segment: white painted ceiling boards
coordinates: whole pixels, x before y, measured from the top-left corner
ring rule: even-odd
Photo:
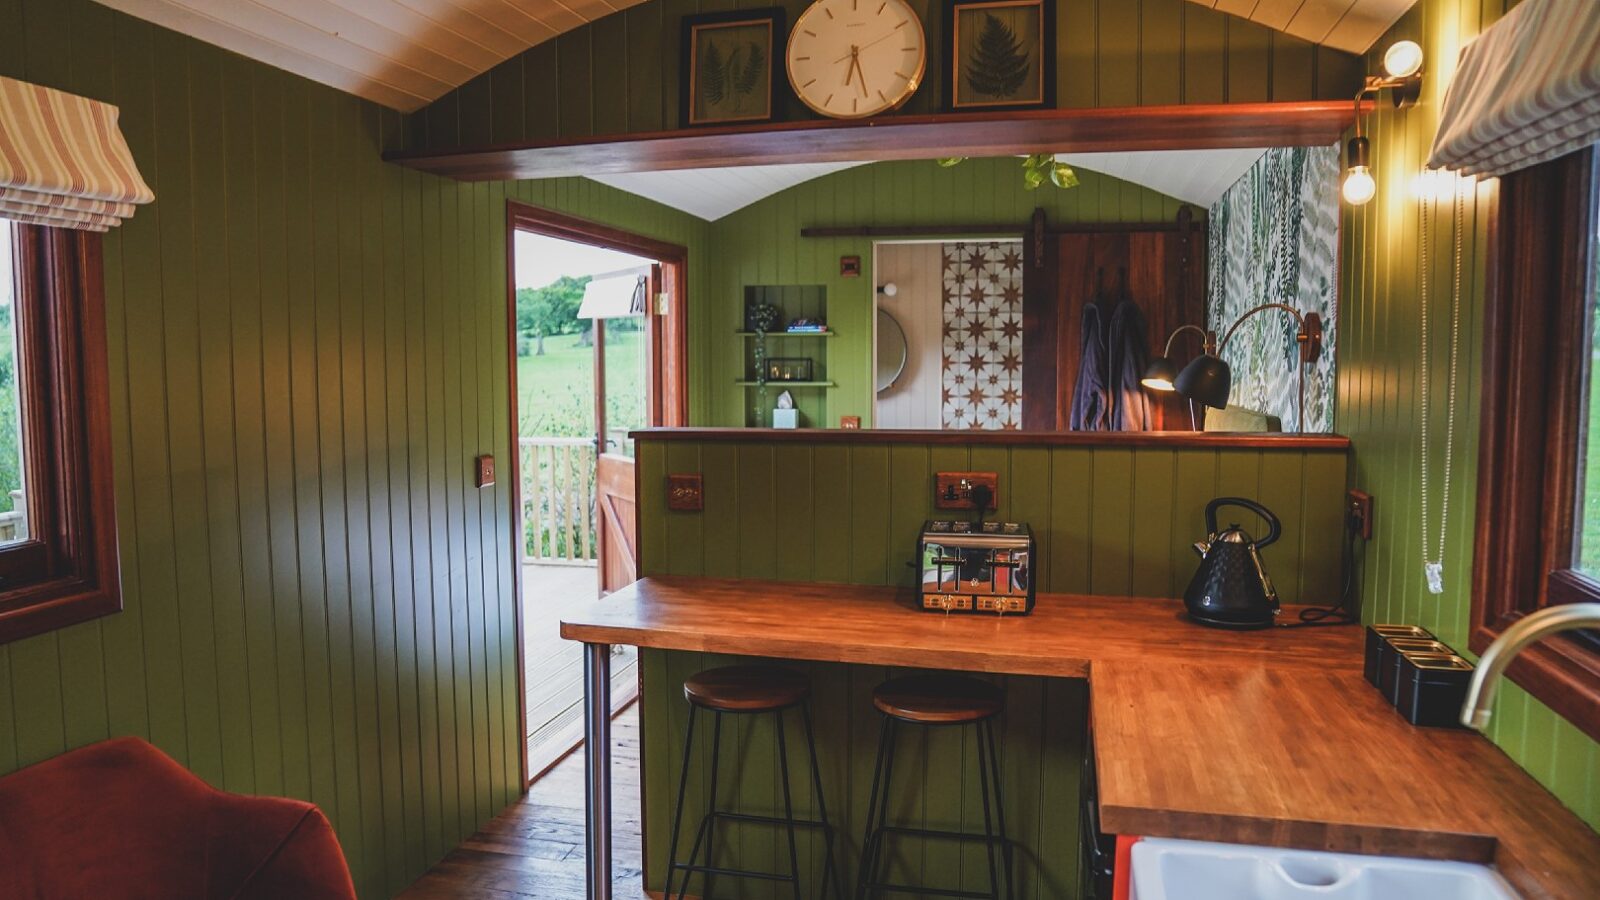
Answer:
[[[766,197],[808,180],[863,164],[858,162],[788,164],[599,175],[591,176],[594,180],[689,213],[709,221],[713,221]]]
[[[594,180],[712,221],[802,182],[866,163],[865,162],[753,166],[601,175],[591,176]],[[1207,209],[1263,155],[1265,149],[1225,149],[1217,150],[1152,151],[1058,154],[1058,158],[1072,165],[1132,182]]]
[[[97,0],[104,5],[397,110],[412,112],[506,59],[559,34],[641,2],[637,0]]]

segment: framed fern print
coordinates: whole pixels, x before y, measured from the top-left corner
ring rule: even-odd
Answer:
[[[945,82],[947,110],[958,111],[1043,108],[1055,105],[1054,3],[1046,0],[950,0],[945,9],[945,31],[950,41]]]
[[[681,122],[686,125],[709,125],[772,121],[776,116],[779,79],[774,77],[774,46],[784,31],[784,9],[776,7],[685,16],[682,21]]]

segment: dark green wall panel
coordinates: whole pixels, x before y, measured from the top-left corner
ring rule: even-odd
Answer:
[[[640,441],[641,573],[698,575],[871,584],[911,584],[915,537],[923,520],[934,517],[932,484],[935,471],[996,471],[1000,478],[998,517],[1028,521],[1034,527],[1041,563],[1039,589],[1054,592],[1166,597],[1179,595],[1197,565],[1191,544],[1203,536],[1203,507],[1213,496],[1230,493],[1261,500],[1283,519],[1283,538],[1263,554],[1285,603],[1332,603],[1341,585],[1341,512],[1347,454],[1336,450],[1098,448],[872,443],[861,444]],[[706,509],[697,513],[668,511],[663,478],[668,474],[702,474]],[[1258,534],[1265,532],[1251,513],[1223,515]]]
[[[3,0],[0,12],[0,73],[117,103],[132,152],[159,199],[105,239],[111,413],[125,612],[0,648],[0,773],[118,734],[144,736],[219,788],[312,799],[332,818],[363,896],[390,896],[519,793],[510,485],[478,490],[469,481],[473,455],[510,452],[505,324],[505,201],[509,196],[689,245],[692,289],[705,282],[705,222],[585,180],[468,186],[381,164],[378,150],[406,127],[402,116],[82,0]]]
[[[1401,112],[1381,103],[1370,119],[1373,167],[1379,186],[1376,200],[1355,210],[1345,206],[1341,223],[1341,339],[1335,428],[1354,439],[1350,483],[1374,494],[1379,512],[1374,538],[1357,558],[1365,621],[1420,622],[1458,650],[1466,650],[1469,625],[1483,312],[1487,259],[1497,187],[1493,181],[1466,188],[1463,207],[1461,373],[1454,471],[1448,484],[1443,478],[1448,358],[1447,312],[1453,276],[1452,255],[1453,203],[1448,196],[1432,210],[1430,267],[1421,267],[1420,206],[1412,184],[1426,162],[1447,81],[1428,76],[1421,104]],[[1491,738],[1591,825],[1600,825],[1600,781],[1587,776],[1600,764],[1600,746],[1512,683],[1498,702]],[[1421,0],[1375,46],[1380,49],[1403,37],[1420,42],[1429,60],[1454,61],[1460,48],[1515,4],[1492,0]],[[1433,384],[1430,537],[1437,542],[1440,508],[1447,494],[1450,512],[1443,595],[1429,594],[1423,576],[1420,504],[1420,375],[1426,364]],[[1424,278],[1430,284],[1433,316],[1429,359],[1420,359],[1420,287]]]
[[[783,6],[791,26],[808,4],[803,1],[733,3],[714,0],[649,0],[545,42],[480,76],[411,116],[411,125],[388,145],[423,149],[647,132],[680,127],[680,22],[686,14],[773,5]],[[1180,0],[1059,0],[1056,25],[1057,105],[1064,108],[1345,98],[1352,96],[1362,73],[1359,58]],[[930,50],[925,85],[896,114],[923,115],[942,111],[945,74],[942,5],[934,0],[909,0],[923,22]],[[786,121],[817,118],[797,102],[790,102],[780,117]],[[774,56],[782,80],[780,40]]]

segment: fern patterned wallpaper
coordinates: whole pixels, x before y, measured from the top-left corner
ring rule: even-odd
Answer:
[[[1209,210],[1209,277],[1207,310],[1208,326],[1222,335],[1248,308],[1266,302],[1284,302],[1304,312],[1318,312],[1325,326],[1323,352],[1306,373],[1304,428],[1299,421],[1296,400],[1298,353],[1294,321],[1280,312],[1261,313],[1245,323],[1221,353],[1234,372],[1230,404],[1279,417],[1285,431],[1329,432],[1333,429],[1335,348],[1337,335],[1338,147],[1272,148]]]

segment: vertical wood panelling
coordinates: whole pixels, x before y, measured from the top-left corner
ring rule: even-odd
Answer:
[[[1060,0],[1056,15],[1057,105],[1064,108],[1346,98],[1353,95],[1362,73],[1357,57],[1179,0]],[[423,149],[653,131],[680,126],[680,25],[685,14],[774,4],[684,0],[650,0],[539,44],[411,114],[410,149]],[[941,5],[930,0],[912,0],[926,32],[929,55],[926,80],[898,114],[919,115],[942,111],[947,80]],[[800,103],[781,105],[779,119],[793,121],[817,118]],[[784,0],[790,25],[807,4],[801,0]],[[782,40],[773,55],[781,64]]]
[[[1364,621],[1418,621],[1459,650],[1466,651],[1475,499],[1483,304],[1490,227],[1497,203],[1494,182],[1464,188],[1459,400],[1454,469],[1448,484],[1443,478],[1448,362],[1448,307],[1453,277],[1453,200],[1446,196],[1433,206],[1429,268],[1421,269],[1420,206],[1412,181],[1423,166],[1434,134],[1437,112],[1459,49],[1515,4],[1490,0],[1421,0],[1375,46],[1381,48],[1401,38],[1416,40],[1439,66],[1425,81],[1422,103],[1400,112],[1383,103],[1369,120],[1378,196],[1360,208],[1344,207],[1341,224],[1341,340],[1335,427],[1355,442],[1349,483],[1373,493],[1380,512],[1373,540],[1356,551]],[[1501,700],[1491,738],[1591,825],[1600,825],[1600,781],[1588,776],[1600,761],[1600,747],[1512,683]],[[1450,511],[1444,567],[1445,594],[1429,594],[1423,577],[1420,496],[1420,366],[1428,366],[1433,387],[1429,538],[1437,542],[1441,507],[1447,494]],[[1423,278],[1430,285],[1431,322],[1421,322],[1419,297]],[[1420,329],[1431,329],[1430,358],[1419,360]]]
[[[0,0],[0,72],[117,104],[132,153],[159,198],[104,242],[112,417],[125,612],[0,648],[0,774],[112,735],[144,736],[219,788],[317,801],[335,824],[362,897],[389,897],[519,793],[512,503],[507,483],[479,490],[469,480],[473,455],[509,452],[504,233],[507,195],[689,246],[692,296],[706,283],[703,221],[590,182],[463,186],[382,164],[378,153],[407,127],[399,115],[82,0]],[[506,66],[493,74],[514,85],[528,67]],[[519,108],[499,94],[501,113],[517,119]]]
[[[1340,582],[1338,545],[1346,453],[1338,451],[1000,447],[975,444],[708,443],[640,441],[642,574],[724,575],[869,584],[911,584],[914,534],[932,514],[932,473],[951,470],[996,471],[1000,477],[998,516],[1029,521],[1038,539],[1037,582],[1044,591],[1174,596],[1196,567],[1190,543],[1201,535],[1203,505],[1219,490],[1259,498],[1284,519],[1284,539],[1263,554],[1287,602],[1333,602]],[[1008,708],[999,735],[1009,832],[1019,841],[1018,892],[1021,897],[1060,898],[1080,896],[1077,844],[1078,774],[1085,742],[1086,690],[1082,681],[1004,677]],[[871,687],[892,673],[880,667],[798,663],[813,679],[819,757],[849,882],[857,863],[879,723],[869,698]],[[696,670],[734,660],[702,653],[643,652],[644,741],[648,885],[661,888],[687,717],[678,686]],[[902,733],[892,815],[923,827],[982,830],[974,738],[946,728]],[[725,729],[723,798],[754,812],[772,812],[779,793],[769,724],[763,722]],[[887,858],[888,878],[985,890],[988,874],[981,853],[907,841]],[[769,835],[743,829],[730,839],[724,863],[783,871],[787,851]],[[702,474],[707,508],[701,513],[667,512],[663,478],[667,472]],[[701,721],[687,796],[686,833],[692,833],[708,770],[709,731]],[[821,872],[821,847],[813,840],[803,845],[802,866]],[[810,810],[809,789],[795,776],[797,809]],[[750,897],[774,896],[764,885]]]
[[[953,224],[1014,224],[1021,235],[1034,209],[1043,206],[1051,223],[1094,221],[1172,221],[1181,202],[1147,188],[1087,170],[1079,170],[1079,188],[1025,191],[1015,159],[976,159],[945,169],[926,161],[882,162],[841,171],[794,186],[706,225],[711,240],[722,252],[710,256],[705,289],[691,292],[700,316],[691,320],[690,372],[703,374],[704,382],[691,385],[691,422],[701,425],[744,425],[753,421],[756,390],[734,384],[744,377],[749,342],[733,336],[743,328],[743,298],[751,285],[821,285],[826,297],[826,313],[835,337],[768,342],[770,355],[811,355],[837,385],[834,389],[794,389],[794,398],[807,426],[836,427],[841,415],[858,415],[870,428],[874,411],[873,335],[874,289],[886,276],[872,270],[873,240],[865,238],[798,238],[800,228],[814,226]],[[859,255],[867,270],[854,279],[839,276],[839,257]],[[808,312],[780,299],[786,318]],[[932,278],[932,309],[938,309],[938,278]],[[776,392],[769,389],[768,404],[776,403]],[[925,373],[937,385],[939,372]]]

